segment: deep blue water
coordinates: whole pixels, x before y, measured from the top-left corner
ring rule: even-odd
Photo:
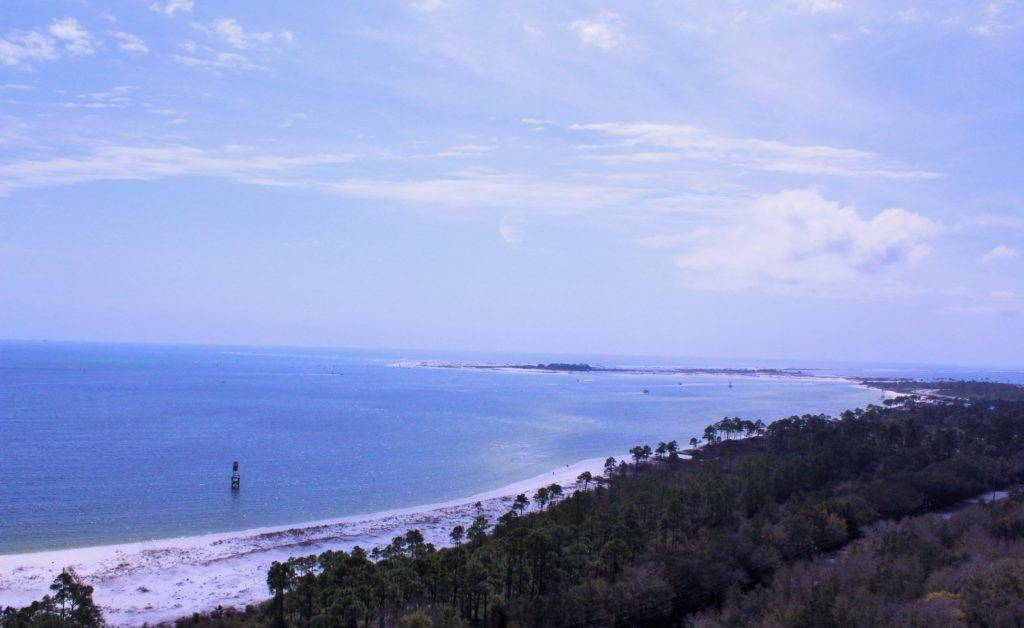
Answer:
[[[706,376],[573,375],[392,367],[399,359],[502,360],[502,356],[345,350],[0,342],[0,553],[138,540],[308,521],[452,499],[501,486],[582,459],[624,451],[634,444],[676,439],[684,443],[710,421],[729,414],[768,421],[794,413],[836,412],[875,401],[879,394],[842,383],[809,383],[737,378],[729,389],[727,378]],[[242,490],[235,495],[228,489],[231,461],[241,462]],[[551,359],[540,356],[505,356],[508,361]]]

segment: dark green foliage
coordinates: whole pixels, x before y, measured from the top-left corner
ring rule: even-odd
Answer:
[[[505,368],[514,368],[532,370],[561,371],[570,372],[587,372],[594,369],[591,365],[583,363],[578,364],[562,363],[551,363],[549,364],[539,363],[535,365],[510,365]]]
[[[50,586],[50,594],[24,608],[16,609],[9,607],[0,612],[0,625],[4,628],[42,627],[94,627],[103,625],[101,614],[92,599],[93,587],[80,583],[69,571],[62,571]]]
[[[908,379],[861,379],[862,384],[870,387],[912,395],[925,391],[937,396],[975,400],[1024,401],[1024,387],[1014,384],[998,382],[969,380],[939,380],[923,381]],[[891,404],[893,399],[885,402]]]
[[[730,598],[721,610],[703,613],[693,623],[700,628],[733,626],[1024,626],[1024,538],[1015,537],[1008,544],[1004,531],[1024,529],[1024,502],[1019,497],[969,509],[947,520],[931,514],[884,526],[864,540],[855,543],[836,557],[797,562],[779,569],[770,584]]]
[[[847,412],[838,420],[817,416],[792,417],[770,424],[726,418],[708,428],[705,446],[689,461],[678,457],[676,442],[634,447],[632,466],[609,459],[605,478],[590,478],[596,488],[561,499],[562,487],[546,486],[531,498],[538,511],[524,515],[529,500],[524,494],[497,523],[478,517],[467,530],[453,529],[451,548],[436,549],[415,530],[372,552],[327,552],[316,558],[316,568],[302,569],[309,559],[295,559],[273,570],[272,600],[262,619],[303,626],[422,625],[550,626],[683,625],[708,608],[745,609],[742,600],[780,582],[800,593],[799,602],[771,616],[776,625],[845,625],[876,621],[879,616],[855,610],[867,603],[858,597],[899,596],[916,600],[932,591],[925,583],[959,555],[946,541],[888,534],[880,547],[889,562],[864,587],[845,597],[836,580],[809,587],[806,576],[786,566],[847,546],[885,518],[899,518],[949,506],[981,492],[1019,482],[1024,472],[1024,404],[1009,402],[922,404],[910,401]],[[1019,611],[999,587],[1019,587],[1018,573],[996,561],[955,589],[963,599],[984,600],[1007,619]],[[971,608],[940,596],[925,604],[893,610],[905,625],[941,625],[959,610],[969,614]],[[990,518],[988,535],[1023,544],[1024,523],[1013,513]],[[700,616],[709,621],[732,622],[731,616]]]

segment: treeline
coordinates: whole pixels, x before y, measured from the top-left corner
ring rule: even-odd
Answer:
[[[73,573],[66,570],[60,573],[49,587],[50,593],[25,607],[18,609],[11,607],[0,609],[0,626],[8,628],[62,627],[67,626],[90,628],[102,626],[103,622],[100,611],[93,601],[92,596],[93,588],[80,582]]]
[[[667,442],[660,453],[648,446],[634,448],[632,465],[610,460],[604,477],[588,479],[596,485],[531,514],[515,507],[495,522],[479,518],[469,530],[453,535],[454,547],[437,549],[414,530],[376,551],[328,552],[273,565],[267,581],[274,598],[257,612],[194,617],[179,624],[267,624],[305,626],[506,626],[574,626],[685,625],[702,612],[728,605],[744,592],[764,590],[783,566],[841,548],[874,523],[945,507],[986,490],[1019,482],[1024,474],[1024,404],[1017,402],[919,404],[909,399],[897,405],[845,412],[837,421],[824,416],[794,416],[766,426],[728,418],[709,427],[707,446],[693,451],[693,460],[682,459]],[[731,616],[703,616],[709,621],[732,622]]]
[[[861,379],[861,383],[869,387],[886,390],[890,390],[905,394],[917,394],[921,391],[931,391],[932,394],[947,397],[981,401],[987,400],[1024,401],[1024,386],[1009,383],[971,380],[956,380],[950,379],[925,381],[909,379]]]
[[[857,541],[837,556],[793,563],[778,570],[769,585],[728,597],[723,609],[699,615],[693,623],[697,628],[748,627],[775,627],[920,626],[924,627],[987,626],[1024,626],[1024,494],[1014,493],[1011,498],[971,508],[948,519],[932,515],[924,515],[887,526],[862,541]]]

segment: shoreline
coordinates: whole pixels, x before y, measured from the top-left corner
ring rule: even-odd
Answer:
[[[868,383],[884,380],[869,380],[865,377],[845,375],[823,375],[805,372],[794,369],[768,369],[746,368],[728,369],[677,367],[656,368],[632,367],[596,367],[589,370],[570,370],[535,368],[524,368],[520,366],[504,364],[485,364],[419,361],[398,361],[387,365],[394,368],[415,368],[449,370],[456,370],[468,372],[495,372],[546,375],[569,375],[584,376],[593,374],[639,376],[663,376],[667,377],[708,376],[785,381],[829,382],[849,384],[867,390],[879,391],[881,401],[911,394],[917,395],[925,399],[940,398],[933,390],[922,389],[909,393]]]
[[[242,607],[270,598],[265,585],[266,570],[272,561],[335,550],[349,550],[358,545],[368,550],[389,543],[393,537],[415,528],[421,531],[427,541],[439,547],[449,545],[449,531],[456,525],[466,526],[478,515],[485,515],[491,523],[508,510],[514,497],[521,492],[531,497],[536,488],[558,482],[567,496],[579,488],[575,478],[585,471],[601,476],[606,457],[585,459],[496,489],[448,501],[302,523],[135,542],[0,555],[0,606],[23,606],[47,594],[49,584],[62,569],[69,568],[94,589],[94,598],[110,626],[132,626],[170,622],[180,617],[222,606]]]

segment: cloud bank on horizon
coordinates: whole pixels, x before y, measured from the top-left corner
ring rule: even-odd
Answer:
[[[81,2],[15,0],[5,4],[0,27],[0,264],[13,271],[1,276],[3,336],[554,350],[698,355],[791,356],[1020,364],[1024,307],[1024,202],[1021,167],[1024,6],[1016,2],[786,0],[677,3],[475,3],[453,0],[297,6],[284,13],[268,3],[185,0]]]

